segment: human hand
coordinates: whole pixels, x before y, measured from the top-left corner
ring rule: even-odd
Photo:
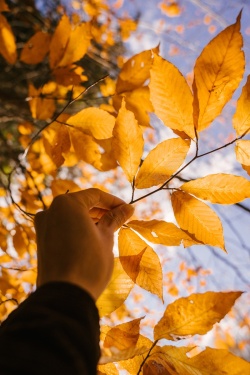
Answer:
[[[97,189],[92,188],[83,191],[61,195],[56,197],[53,201],[49,209],[38,213],[35,217],[35,226],[37,235],[38,257],[38,274],[37,285],[39,286],[52,281],[65,281],[78,285],[90,293],[95,300],[98,298],[105,288],[111,276],[113,268],[113,236],[115,231],[130,218],[134,211],[133,207],[122,200],[114,196]]]

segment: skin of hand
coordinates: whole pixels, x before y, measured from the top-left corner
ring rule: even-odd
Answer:
[[[134,208],[120,199],[114,196],[97,189],[92,188],[83,191],[61,195],[56,197],[53,201],[49,209],[38,213],[35,217],[35,227],[37,236],[38,258],[38,272],[37,285],[39,286],[52,281],[66,281],[77,285],[89,292],[92,297],[96,300],[104,290],[108,283],[112,274],[114,258],[113,253],[113,242],[114,232],[127,221],[134,212]]]

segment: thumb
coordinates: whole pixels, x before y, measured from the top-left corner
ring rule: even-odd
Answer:
[[[122,226],[132,215],[134,211],[134,207],[129,204],[123,204],[109,211],[105,214],[102,217],[98,223],[98,228],[102,230],[108,229],[114,232]]]

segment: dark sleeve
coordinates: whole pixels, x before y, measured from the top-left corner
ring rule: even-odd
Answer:
[[[93,300],[88,293],[79,287],[72,284],[61,282],[53,282],[41,286],[22,303],[3,323],[0,328],[0,375],[7,375],[41,375],[96,375],[96,368],[99,357],[99,318],[97,309]]]

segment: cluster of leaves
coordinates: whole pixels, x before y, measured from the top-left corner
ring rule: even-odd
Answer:
[[[250,197],[250,181],[243,177],[221,173],[207,176],[179,184],[180,173],[201,157],[234,143],[237,160],[250,175],[250,141],[241,139],[250,131],[249,103],[250,78],[246,83],[239,98],[233,120],[236,138],[228,144],[205,153],[199,153],[199,133],[208,127],[220,113],[241,82],[245,65],[239,15],[235,24],[226,28],[205,47],[195,63],[192,91],[182,74],[174,65],[160,56],[158,47],[138,53],[124,63],[116,80],[109,78],[99,81],[103,95],[112,97],[98,107],[88,107],[78,110],[83,97],[89,92],[93,85],[84,87],[83,83],[88,80],[88,72],[78,63],[88,52],[102,34],[95,25],[99,1],[89,1],[92,19],[85,23],[76,16],[71,19],[64,13],[53,32],[38,30],[28,39],[17,58],[15,37],[7,20],[2,13],[0,20],[1,34],[0,53],[9,64],[37,65],[46,60],[50,73],[50,81],[39,87],[29,82],[27,100],[32,121],[18,123],[19,140],[25,150],[24,156],[8,175],[6,186],[0,191],[4,198],[7,192],[11,201],[1,211],[2,227],[0,231],[2,274],[0,280],[2,303],[0,307],[3,318],[13,307],[13,302],[18,302],[25,298],[28,284],[31,290],[36,280],[36,260],[35,237],[31,223],[17,214],[15,206],[32,218],[38,209],[46,208],[52,200],[49,187],[54,195],[78,190],[82,187],[69,179],[61,179],[59,173],[63,165],[69,168],[78,167],[84,162],[82,169],[87,174],[86,165],[90,165],[100,172],[121,169],[132,188],[131,205],[163,189],[171,193],[172,205],[177,224],[160,220],[132,220],[121,228],[118,235],[119,256],[115,260],[114,272],[110,283],[97,303],[101,316],[106,316],[118,308],[125,301],[135,284],[163,299],[162,268],[160,259],[149,243],[173,246],[211,245],[225,250],[222,224],[218,216],[205,201],[220,204],[233,204]],[[162,318],[154,328],[154,342],[140,334],[140,318],[114,327],[102,326],[103,358],[98,370],[102,374],[118,374],[116,363],[131,374],[159,374],[165,372],[171,374],[218,373],[232,374],[249,373],[250,364],[223,350],[206,349],[200,353],[189,347],[157,346],[160,339],[177,340],[195,334],[204,334],[225,316],[241,292],[216,293],[209,292],[180,299],[168,306]],[[147,131],[153,127],[150,121],[150,113],[154,113],[166,126],[173,130],[174,137],[160,142],[145,156]],[[0,1],[0,12],[8,11],[5,1]],[[141,189],[149,189],[142,196],[134,197]],[[11,251],[8,238],[10,229],[12,233]],[[76,113],[71,113],[72,104],[77,105]],[[193,156],[190,147],[195,144],[195,152]],[[19,191],[12,193],[18,187]]]

